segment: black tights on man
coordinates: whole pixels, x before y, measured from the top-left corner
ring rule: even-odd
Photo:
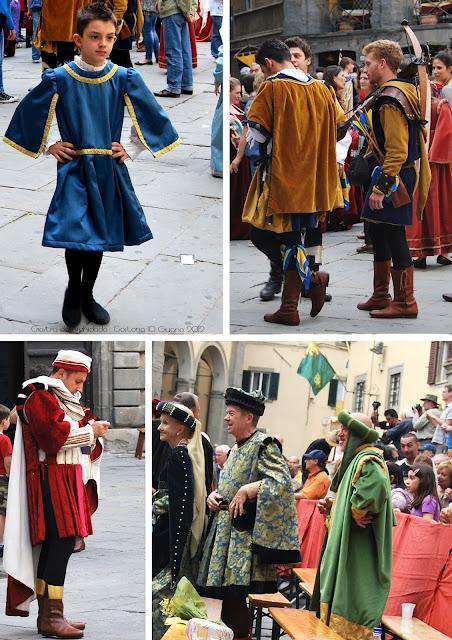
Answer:
[[[93,290],[99,271],[103,256],[103,252],[84,251],[66,248],[65,257],[69,280],[65,295],[62,314],[65,324],[70,328],[76,327],[80,323],[82,311],[88,321],[98,324],[108,324],[110,318],[108,312],[93,298]]]

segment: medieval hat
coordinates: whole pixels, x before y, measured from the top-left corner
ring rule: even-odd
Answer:
[[[426,394],[425,397],[424,397],[419,400],[423,401],[427,400],[432,402],[433,403],[437,406],[438,406],[438,399],[437,395],[431,394]]]
[[[339,422],[359,438],[362,444],[375,442],[380,437],[377,431],[369,427],[348,412],[343,409],[338,416]]]
[[[186,426],[192,431],[194,431],[196,427],[196,421],[191,410],[183,405],[168,401],[162,401],[157,404],[155,411],[158,416],[164,413]]]
[[[70,350],[60,350],[52,364],[56,368],[71,371],[78,371],[88,373],[90,372],[91,368],[92,359],[85,354],[78,351]]]
[[[225,405],[234,405],[251,412],[255,415],[262,416],[265,410],[265,396],[259,391],[247,392],[240,388],[232,387],[226,388],[225,397]]]

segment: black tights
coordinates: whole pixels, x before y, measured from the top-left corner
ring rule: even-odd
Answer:
[[[37,569],[37,578],[42,580],[51,585],[56,586],[64,586],[67,565],[70,557],[74,549],[75,537],[59,538],[51,498],[50,489],[48,483],[47,468],[44,466],[44,476],[41,481],[46,534],[46,538],[42,546]]]
[[[394,225],[383,223],[369,223],[369,233],[373,245],[374,257],[374,262],[381,262],[391,260],[395,270],[402,270],[412,265],[412,258],[407,243],[405,226]]]
[[[234,633],[234,638],[243,638],[249,635],[250,627],[249,613],[245,596],[241,597],[231,598],[224,598],[222,606],[221,619],[225,625],[232,629]]]
[[[281,245],[285,245],[287,249],[303,241],[303,234],[299,231],[293,231],[278,234],[268,230],[264,230],[251,226],[250,229],[250,238],[252,243],[263,253],[269,258],[270,262],[275,263],[280,266],[281,270],[283,261],[281,251]],[[307,229],[304,241],[305,251],[309,261],[309,266],[312,271],[318,271],[319,266],[315,261],[315,256],[311,255],[308,248],[322,246],[322,232],[317,229]],[[296,268],[294,257],[292,256],[289,263],[288,270],[295,270]]]
[[[95,252],[70,249],[66,249],[65,253],[65,257],[69,279],[69,288],[75,293],[84,293],[91,294],[99,271],[103,256],[103,252]]]

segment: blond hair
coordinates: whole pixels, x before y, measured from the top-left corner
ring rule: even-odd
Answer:
[[[388,66],[392,71],[396,72],[400,66],[403,56],[402,50],[399,44],[390,40],[381,39],[370,43],[363,48],[364,55],[374,54],[377,58],[385,60]]]
[[[241,88],[241,81],[234,77],[230,77],[230,91],[234,90],[234,88],[239,87]]]

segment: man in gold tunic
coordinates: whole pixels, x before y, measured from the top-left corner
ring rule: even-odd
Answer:
[[[326,86],[292,65],[290,50],[282,41],[271,39],[263,43],[256,55],[256,60],[261,66],[266,78],[248,112],[247,119],[252,139],[260,145],[261,161],[251,184],[244,208],[243,220],[251,223],[251,241],[273,262],[280,261],[282,252],[285,275],[281,307],[275,314],[265,314],[264,319],[268,322],[290,325],[299,325],[298,302],[302,288],[310,289],[314,311],[310,315],[317,315],[323,305],[329,277],[324,271],[312,272],[302,241],[306,228],[315,228],[325,212],[333,209],[337,192],[338,178],[335,147],[337,114],[335,100]]]

